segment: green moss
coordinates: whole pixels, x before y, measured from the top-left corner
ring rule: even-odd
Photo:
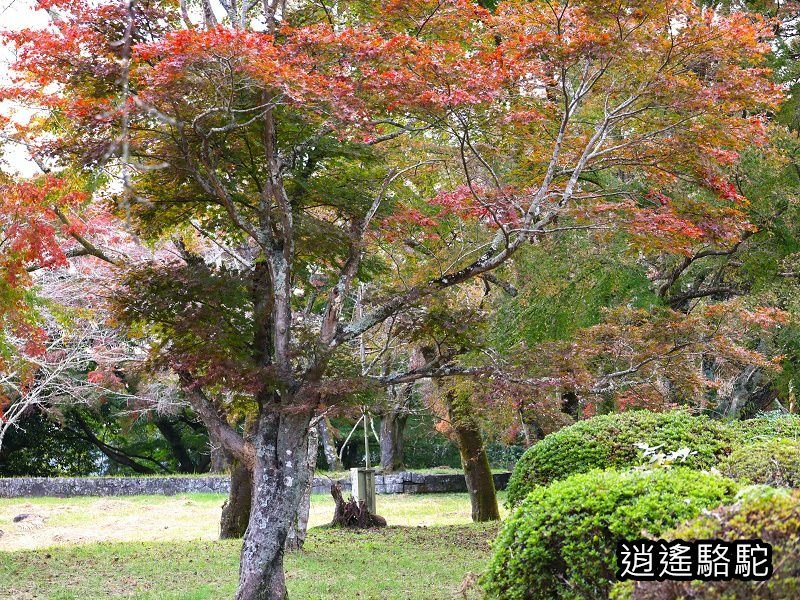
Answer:
[[[782,438],[768,439],[744,446],[733,451],[727,458],[723,460],[719,467],[724,474],[745,483],[770,485],[795,488],[800,487],[800,441]]]
[[[777,416],[767,416],[735,422],[731,426],[744,443],[749,443],[776,438],[785,438],[800,441],[800,416],[790,414]]]
[[[682,411],[655,413],[647,411],[632,411],[619,414],[600,416],[578,422],[546,437],[527,451],[516,465],[508,487],[508,501],[511,506],[518,504],[534,488],[568,476],[598,468],[625,468],[641,464],[640,451],[635,447],[635,443],[645,443],[651,446],[663,445],[663,451],[673,451],[686,447],[698,453],[689,457],[682,466],[701,469],[713,466],[733,448],[736,434],[722,423],[703,416],[692,416]]]
[[[698,514],[705,508],[712,508],[732,500],[738,487],[734,481],[721,476],[685,468],[659,469],[651,471],[591,471],[532,490],[507,521],[494,545],[494,552],[488,569],[482,581],[488,597],[509,600],[605,598],[613,584],[616,569],[615,548],[619,540],[641,537],[643,530],[655,536]]]
[[[722,539],[728,541],[757,538],[773,545],[773,576],[766,582],[723,581],[719,582],[627,582],[615,586],[611,597],[620,600],[677,600],[681,598],[701,598],[708,600],[791,599],[800,597],[800,492],[760,488],[756,494],[749,494],[736,504],[719,508],[708,514],[704,514],[664,535],[666,539],[694,540],[699,539]]]

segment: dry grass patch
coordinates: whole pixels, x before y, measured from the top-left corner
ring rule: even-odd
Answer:
[[[54,546],[106,542],[215,540],[218,536],[220,511],[225,496],[217,494],[189,494],[176,496],[143,496],[104,498],[36,498],[0,500],[0,551],[30,550]],[[378,512],[387,519],[390,526],[429,526],[470,524],[470,508],[467,494],[404,495],[382,495],[378,497]],[[319,494],[312,497],[310,527],[328,524],[333,516],[333,502],[331,496]],[[32,516],[14,523],[14,517],[24,514]]]

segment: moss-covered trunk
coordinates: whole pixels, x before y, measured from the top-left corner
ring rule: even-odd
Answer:
[[[454,439],[458,445],[467,488],[470,496],[472,511],[472,521],[477,522],[500,520],[495,485],[479,426],[473,415],[468,399],[459,398],[452,392],[448,392],[445,397],[446,405]]]

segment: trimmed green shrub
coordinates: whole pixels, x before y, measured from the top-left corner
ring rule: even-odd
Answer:
[[[734,430],[744,443],[749,443],[777,438],[787,438],[800,441],[800,416],[790,414],[777,416],[764,416],[746,420],[733,422],[732,426]]]
[[[665,581],[639,582],[627,581],[614,586],[611,597],[617,600],[676,600],[686,598],[701,598],[707,600],[791,599],[800,597],[800,492],[766,488],[756,495],[731,506],[722,507],[664,534],[665,539],[695,540],[700,539],[720,539],[728,541],[759,538],[773,546],[773,576],[765,582],[747,582],[735,580],[713,582]]]
[[[594,471],[576,475],[532,491],[507,520],[494,545],[494,553],[482,582],[488,597],[511,600],[607,598],[616,572],[615,547],[620,540],[640,538],[644,532],[655,536],[698,514],[702,509],[715,507],[732,500],[738,487],[734,481],[719,475],[683,468],[658,468],[648,471]]]
[[[642,464],[641,454],[634,444],[645,443],[652,447],[663,445],[662,451],[674,451],[685,447],[697,452],[689,457],[682,466],[701,469],[712,467],[734,447],[735,433],[722,423],[703,416],[693,416],[683,411],[656,413],[648,411],[632,411],[618,414],[599,416],[579,422],[549,435],[526,451],[515,467],[507,489],[509,507],[520,503],[533,488],[573,475],[597,468],[626,468]]]
[[[796,440],[776,438],[778,439],[769,439],[744,446],[735,450],[725,459],[721,463],[719,468],[725,475],[749,484],[763,484],[795,488],[800,487],[800,441]]]

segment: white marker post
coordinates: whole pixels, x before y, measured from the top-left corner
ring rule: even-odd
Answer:
[[[365,468],[351,468],[351,481],[353,497],[359,502],[364,502],[371,514],[376,514],[376,497],[375,474],[374,470],[370,466],[368,435],[368,428],[367,424],[368,414],[365,410],[363,417],[364,425],[365,459]]]

